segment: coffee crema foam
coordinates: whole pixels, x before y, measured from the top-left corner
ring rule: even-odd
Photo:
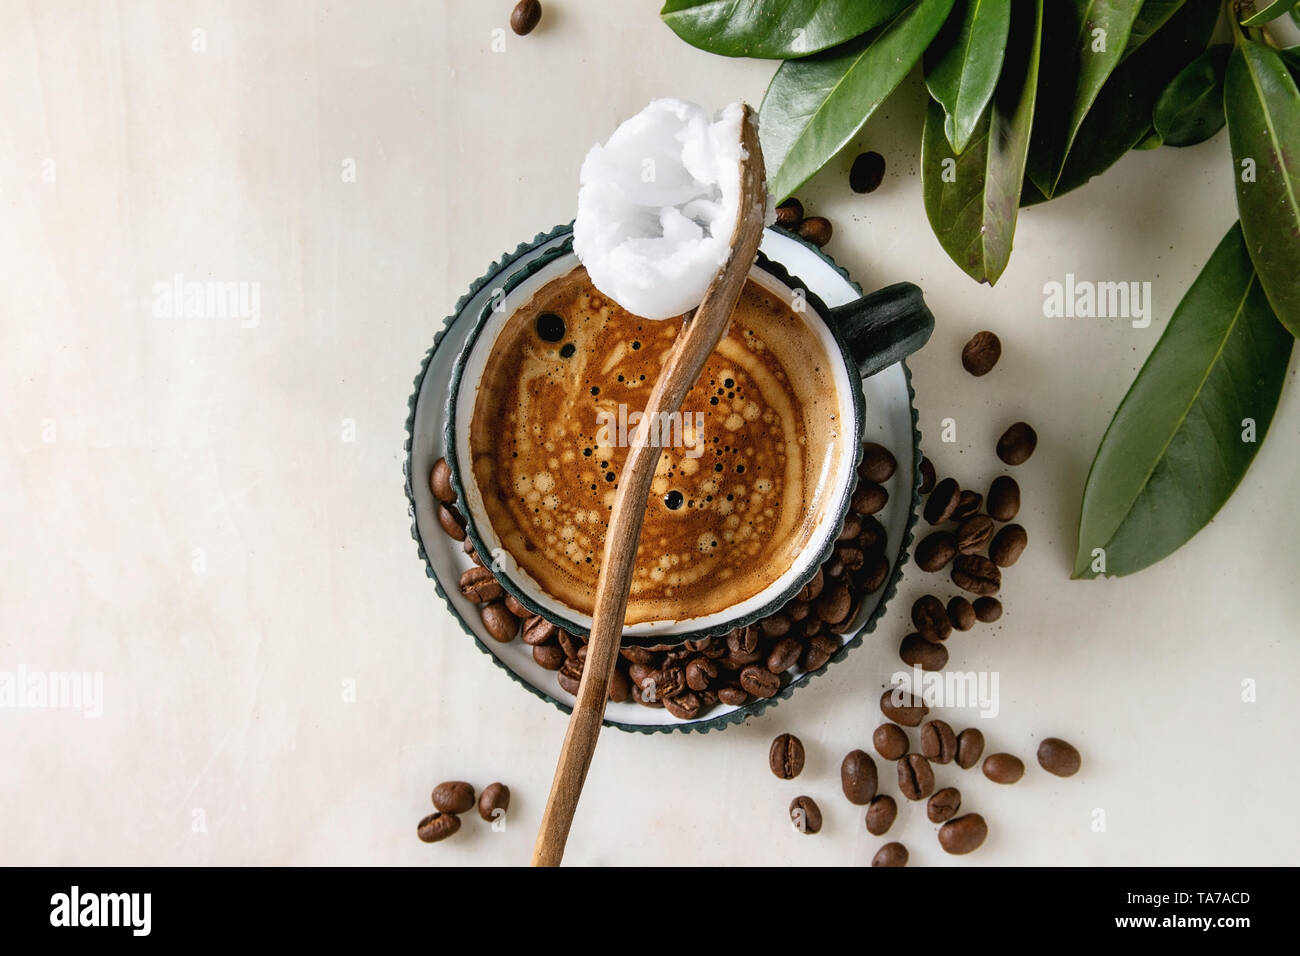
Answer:
[[[749,279],[728,328],[674,420],[659,430],[664,448],[656,468],[633,576],[626,623],[691,619],[722,611],[758,593],[787,572],[821,522],[845,444],[832,364],[820,337],[784,301]],[[632,315],[594,289],[581,266],[544,286],[508,319],[488,359],[475,400],[469,442],[473,473],[488,519],[506,551],[548,596],[590,616],[607,527],[628,447],[620,447],[617,423],[642,410],[681,327],[681,320],[651,321]],[[636,427],[627,425],[625,443],[631,442]]]

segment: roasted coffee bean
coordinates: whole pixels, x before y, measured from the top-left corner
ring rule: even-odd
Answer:
[[[823,621],[829,624],[834,624],[844,620],[848,615],[852,607],[852,596],[847,585],[841,582],[829,585],[816,602],[815,609],[818,617]]]
[[[1076,773],[1081,765],[1081,757],[1077,749],[1067,742],[1059,738],[1049,737],[1042,740],[1037,751],[1037,759],[1040,765],[1050,773],[1060,777],[1069,777]]]
[[[987,511],[990,516],[999,521],[1005,522],[1013,520],[1019,512],[1021,501],[1020,489],[1016,481],[1009,476],[1003,475],[995,479],[990,486],[987,498]]]
[[[789,633],[793,623],[789,617],[780,612],[761,621],[758,627],[762,636],[768,638],[779,638]]]
[[[923,512],[926,521],[933,525],[938,525],[949,519],[953,511],[959,505],[961,490],[954,478],[946,478],[937,483],[926,502]]]
[[[430,475],[430,487],[435,499],[444,504],[451,504],[455,502],[456,496],[451,485],[450,470],[445,458],[440,458],[435,462]]]
[[[1001,571],[990,559],[980,555],[959,555],[954,561],[951,573],[952,582],[964,590],[977,595],[992,595],[999,591],[1001,584]]]
[[[717,704],[719,699],[717,693],[711,689],[707,689],[696,692],[697,697],[699,698],[702,710],[709,710]]]
[[[996,448],[997,456],[1006,464],[1015,466],[1024,463],[1032,454],[1036,448],[1037,436],[1033,428],[1025,422],[1016,422],[1008,428],[998,440]]]
[[[949,658],[949,652],[943,644],[929,641],[917,633],[910,633],[902,639],[899,650],[900,659],[910,667],[919,667],[925,671],[939,671],[945,667]]]
[[[994,753],[985,758],[982,767],[984,775],[995,783],[1004,784],[1011,784],[1017,782],[1024,774],[1024,764],[1019,758],[1007,753]]]
[[[551,642],[557,635],[558,628],[552,623],[539,615],[534,615],[523,623],[521,636],[524,643],[530,645],[535,646]]]
[[[815,834],[820,831],[823,821],[820,809],[815,801],[810,796],[802,795],[792,800],[789,809],[790,820],[794,828],[803,834]]]
[[[810,638],[822,632],[824,625],[822,621],[815,616],[806,616],[800,627],[792,631],[792,634],[800,635],[805,639]]]
[[[586,645],[583,640],[562,630],[557,629],[555,633],[556,640],[565,654],[566,658],[573,659],[578,659],[581,649]]]
[[[846,542],[850,542],[859,537],[861,532],[862,526],[859,516],[850,512],[846,516],[840,532],[836,539],[836,543]]]
[[[932,769],[925,757],[917,753],[911,753],[897,761],[897,768],[899,789],[903,796],[912,801],[924,800],[934,792],[935,781]]]
[[[920,734],[920,753],[932,762],[943,765],[953,761],[957,752],[957,739],[950,725],[942,720],[935,719],[928,722],[922,726]]]
[[[1002,604],[998,599],[991,597],[979,597],[973,603],[974,610],[978,620],[984,623],[993,623],[1001,617],[1002,611]]]
[[[470,540],[467,538],[462,544],[462,550],[468,555],[475,565],[481,568],[485,566],[480,556]]]
[[[871,867],[886,867],[897,868],[906,866],[909,859],[908,851],[902,843],[895,841],[884,844],[875,854],[871,862]]]
[[[805,217],[799,224],[796,231],[800,237],[818,247],[826,245],[831,239],[833,230],[830,222],[822,216]]]
[[[419,821],[417,828],[417,836],[422,842],[433,843],[443,840],[457,832],[460,828],[460,818],[454,814],[437,812],[425,817]]]
[[[817,635],[810,640],[800,664],[800,669],[806,673],[816,671],[822,668],[841,647],[841,643],[828,635]]]
[[[985,820],[978,814],[973,813],[947,821],[941,826],[938,832],[939,843],[946,852],[956,855],[969,853],[978,848],[986,839],[988,830]]]
[[[662,701],[656,697],[651,697],[644,694],[636,683],[632,682],[630,687],[632,698],[636,703],[653,708],[661,708],[664,706]],[[562,671],[559,677],[560,685],[567,690],[570,689],[565,686],[565,678]],[[577,684],[574,682],[574,689],[569,692],[576,694]]]
[[[716,660],[727,653],[725,639],[720,637],[712,636],[693,642],[694,648],[707,659]]]
[[[888,492],[884,487],[871,481],[863,481],[852,498],[851,509],[854,513],[861,515],[876,514],[884,508],[888,501]]]
[[[491,823],[504,816],[508,810],[511,796],[509,787],[497,781],[485,787],[478,800],[478,811],[481,818],[485,821]]]
[[[955,788],[947,787],[937,791],[932,795],[927,803],[927,816],[931,823],[942,823],[954,817],[961,807],[961,793]]]
[[[866,829],[873,835],[882,835],[889,830],[897,816],[897,804],[892,796],[881,794],[873,798],[868,804],[865,819]]]
[[[861,570],[866,562],[866,557],[863,551],[850,545],[840,545],[835,550],[835,555],[844,566],[846,571],[851,574]]]
[[[719,670],[715,662],[705,657],[701,656],[692,659],[686,664],[685,673],[687,686],[694,691],[701,691],[707,689],[711,682],[717,678]]]
[[[799,738],[793,734],[783,733],[774,738],[769,748],[769,765],[774,775],[781,779],[793,779],[800,774],[805,764],[805,749]]]
[[[439,523],[446,534],[458,541],[466,540],[465,520],[454,505],[440,503],[437,507],[437,515]]]
[[[922,479],[919,488],[921,494],[930,494],[936,485],[937,477],[933,463],[927,457],[922,457],[919,467],[919,471]]]
[[[851,188],[854,192],[861,194],[874,192],[882,183],[885,171],[885,161],[882,155],[874,151],[869,151],[860,154],[856,157],[851,166],[849,180]]]
[[[625,702],[631,698],[631,682],[627,672],[620,667],[615,670],[611,678],[608,690],[608,699],[613,702],[620,703]],[[534,654],[536,658],[536,649]]]
[[[693,692],[688,690],[671,697],[666,697],[663,702],[665,709],[674,716],[683,720],[692,720],[698,715],[701,709],[701,703],[699,697]]]
[[[922,700],[898,688],[892,688],[885,691],[880,700],[880,709],[886,718],[902,726],[911,727],[919,726],[929,710]]]
[[[776,225],[788,228],[795,228],[803,218],[804,212],[802,205],[798,199],[790,197],[776,207]]]
[[[656,662],[655,654],[646,648],[638,646],[622,646],[620,649],[620,655],[627,661],[632,664],[651,665]]]
[[[535,662],[546,670],[557,671],[562,667],[566,658],[561,648],[555,643],[532,646],[532,655]]]
[[[958,500],[958,503],[950,517],[952,521],[962,522],[978,513],[983,503],[982,495],[976,492],[968,490],[962,490]]]
[[[927,572],[937,572],[949,564],[958,554],[956,537],[949,531],[937,531],[930,534],[919,543],[916,549],[916,560],[918,567]]]
[[[956,532],[956,544],[959,552],[966,555],[978,553],[993,537],[995,525],[992,519],[985,515],[977,514],[963,520]]]
[[[740,686],[736,684],[725,684],[717,689],[718,698],[721,702],[729,706],[740,706],[748,701],[748,693]]]
[[[865,553],[872,554],[883,551],[887,542],[887,534],[882,524],[873,516],[866,516],[861,519],[861,532],[858,537],[858,545]]]
[[[504,604],[513,616],[523,619],[531,618],[534,614],[525,607],[511,594],[504,595]]]
[[[859,580],[862,591],[868,594],[873,593],[883,587],[888,579],[891,568],[888,559],[882,554],[873,554],[868,557],[859,575]],[[855,610],[851,610],[846,622],[854,620]]]
[[[842,562],[837,557],[833,556],[823,564],[822,569],[826,578],[832,580],[836,581],[842,577],[844,572],[844,567]]]
[[[927,594],[920,597],[913,604],[911,610],[911,619],[918,633],[927,640],[937,642],[945,641],[951,635],[952,625],[944,605],[936,596]]]
[[[804,602],[810,602],[816,600],[823,590],[825,579],[822,571],[819,567],[814,575],[803,587],[798,593],[797,600]]]
[[[647,679],[640,684],[644,693],[652,681],[657,697],[666,698],[677,696],[688,691],[684,668],[677,666],[665,666],[652,671]]]
[[[747,666],[740,672],[739,679],[742,688],[748,693],[756,697],[766,699],[775,696],[780,689],[780,678],[765,668],[752,664]]]
[[[858,472],[861,478],[871,482],[880,483],[887,481],[897,472],[897,461],[893,453],[883,446],[874,442],[864,442],[863,447],[863,456],[858,468]]]
[[[784,609],[784,613],[795,623],[805,620],[812,612],[811,604],[805,601],[795,600],[788,604]]]
[[[502,596],[503,590],[491,572],[485,568],[479,567],[473,567],[464,572],[461,576],[459,586],[461,594],[466,598],[474,603],[481,604],[494,600]]]
[[[957,738],[957,750],[955,760],[959,767],[963,769],[969,769],[979,762],[982,755],[985,743],[982,732],[975,728],[967,728],[960,733]]]
[[[1001,355],[1001,344],[998,336],[990,331],[982,331],[977,333],[967,342],[962,351],[961,360],[963,367],[972,375],[978,377],[985,375],[994,368]]]
[[[873,759],[864,751],[856,748],[845,756],[840,767],[841,784],[844,795],[853,805],[866,806],[876,794],[878,786],[877,769]]]
[[[499,642],[506,643],[512,642],[519,630],[519,619],[510,613],[501,601],[493,601],[480,607],[479,611],[481,620],[490,637]]]
[[[769,671],[775,674],[781,674],[795,666],[803,653],[804,647],[800,641],[794,638],[786,637],[777,642],[769,653],[766,664]]]
[[[976,612],[970,601],[961,596],[955,596],[947,603],[947,615],[953,627],[960,631],[969,631],[976,622]]]
[[[557,681],[561,689],[572,695],[576,696],[580,686],[580,677],[572,674],[566,666],[562,666],[561,670],[557,674]],[[655,700],[651,701],[649,699],[646,703],[651,706],[657,706],[662,707],[662,701]]]
[[[908,751],[909,742],[905,732],[898,725],[891,723],[884,723],[877,727],[873,733],[873,746],[881,757],[887,760],[897,760],[902,758]]]
[[[726,642],[729,649],[732,653],[750,654],[757,651],[759,640],[759,630],[751,625],[744,628],[733,629],[727,636]]]
[[[470,810],[475,805],[475,790],[469,783],[462,781],[446,781],[437,785],[432,792],[432,802],[436,809],[444,813],[462,814]]]
[[[1000,567],[1005,568],[1013,565],[1018,561],[1028,542],[1027,531],[1020,524],[1008,524],[1001,528],[993,539],[989,549],[989,555],[992,561]]]
[[[518,35],[523,36],[528,34],[537,26],[542,14],[542,8],[539,0],[520,0],[511,13],[510,20],[511,29]]]

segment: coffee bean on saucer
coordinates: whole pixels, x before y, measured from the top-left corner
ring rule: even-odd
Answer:
[[[990,331],[979,331],[963,347],[961,358],[962,366],[973,376],[980,377],[992,370],[999,360],[1001,353],[1001,344],[998,336]]]
[[[847,584],[840,582],[828,586],[816,602],[815,609],[818,617],[823,621],[829,624],[839,623],[847,617],[852,607],[852,598]]]
[[[984,623],[993,623],[1001,617],[1002,611],[1002,604],[998,599],[991,597],[979,597],[972,603],[977,619]]]
[[[481,619],[490,636],[495,640],[501,643],[510,643],[519,631],[520,621],[508,611],[503,603],[499,601],[494,601],[481,606],[479,611]]]
[[[894,841],[883,845],[874,855],[871,863],[871,867],[905,867],[909,858],[908,851],[902,843]]]
[[[865,553],[872,554],[883,552],[887,542],[887,535],[885,529],[878,519],[873,516],[862,516],[861,521],[861,531],[858,537],[858,545]]]
[[[746,703],[749,698],[748,692],[740,686],[736,684],[725,684],[718,688],[717,692],[720,702],[729,706],[740,706]]]
[[[912,801],[917,801],[928,798],[934,791],[935,781],[932,769],[925,757],[918,753],[911,753],[897,761],[897,768],[899,789],[903,796]]]
[[[948,821],[941,826],[938,832],[938,840],[943,849],[950,854],[959,855],[969,853],[978,848],[985,841],[988,831],[987,825],[983,817],[978,814],[972,813]]]
[[[1008,524],[1001,528],[993,539],[989,549],[989,556],[996,565],[1005,568],[1014,565],[1020,557],[1028,543],[1027,531],[1020,524]]]
[[[1035,430],[1025,422],[1016,422],[1008,428],[998,440],[996,448],[997,457],[1009,465],[1020,465],[1030,458],[1036,447],[1037,437]]]
[[[798,198],[790,197],[776,207],[776,225],[794,229],[802,219],[804,214],[804,210]]]
[[[631,681],[626,671],[619,667],[614,670],[608,689],[608,697],[611,702],[620,703],[628,701],[631,697]],[[536,648],[533,655],[536,659]]]
[[[562,667],[566,658],[563,652],[558,645],[552,643],[532,646],[532,655],[535,662],[546,670],[557,671]]]
[[[467,538],[462,544],[462,551],[479,567],[485,567],[484,562],[471,541]]]
[[[796,231],[799,236],[817,247],[821,247],[827,244],[831,239],[833,230],[830,222],[822,216],[805,217],[799,224]]]
[[[861,515],[876,514],[884,508],[888,501],[888,492],[884,487],[872,481],[863,481],[854,495],[851,504],[851,511]]]
[[[941,671],[946,666],[949,658],[949,652],[943,645],[926,639],[918,633],[910,633],[901,640],[899,651],[900,659],[910,667],[919,667],[924,671]]]
[[[966,591],[980,596],[996,594],[1001,588],[1001,570],[989,559],[980,555],[959,555],[953,562],[951,577],[954,584]]]
[[[860,536],[862,525],[858,516],[850,511],[846,516],[840,532],[836,539],[836,543],[845,542],[849,542]]]
[[[718,702],[718,694],[710,688],[703,691],[696,692],[700,700],[701,710],[711,710]]]
[[[962,521],[955,534],[957,548],[960,553],[968,555],[978,553],[994,537],[994,523],[992,519],[985,515],[976,514]]]
[[[1015,480],[1009,476],[1003,475],[995,479],[990,486],[987,497],[987,511],[990,516],[999,521],[1005,522],[1013,520],[1019,512],[1021,501],[1021,495],[1019,486]]]
[[[466,540],[465,520],[454,505],[440,503],[437,507],[437,515],[439,523],[446,534],[458,541]]]
[[[873,733],[873,746],[881,757],[887,760],[897,760],[901,758],[907,753],[909,744],[906,734],[898,725],[891,723],[884,723],[877,727]]]
[[[542,14],[542,8],[539,0],[520,0],[511,13],[510,20],[511,29],[518,35],[523,36],[529,34],[537,26]]]
[[[581,650],[585,645],[585,641],[565,631],[557,629],[555,633],[555,638],[568,659],[577,659],[580,655]]]
[[[922,570],[933,573],[943,569],[958,554],[956,537],[949,531],[936,531],[927,536],[916,547],[916,563]]]
[[[443,840],[457,832],[460,828],[460,818],[454,814],[439,812],[435,812],[420,820],[417,827],[417,836],[424,843],[434,843]]]
[[[927,816],[931,823],[942,823],[952,818],[960,810],[961,798],[960,792],[956,788],[946,787],[935,792],[929,799],[927,806]]]
[[[897,816],[897,804],[892,796],[881,794],[873,798],[867,806],[865,822],[868,832],[877,836],[882,835],[889,830]]]
[[[483,604],[501,597],[503,593],[501,586],[491,572],[485,568],[476,566],[467,570],[462,574],[459,585],[461,594],[469,600],[478,604]]]
[[[983,497],[979,493],[969,490],[962,490],[959,497],[958,502],[950,517],[952,521],[962,522],[978,513],[983,503]]]
[[[977,619],[976,612],[971,602],[962,596],[955,596],[947,603],[947,615],[954,628],[960,631],[968,631],[973,627]]]
[[[942,720],[935,719],[929,721],[922,726],[920,734],[920,752],[926,759],[942,765],[953,761],[957,752],[957,739],[950,725]]]
[[[922,494],[928,494],[932,492],[936,484],[937,476],[933,463],[926,457],[922,457],[919,467],[919,471],[921,475],[921,483],[918,490]]]
[[[1040,765],[1050,773],[1060,777],[1069,777],[1078,771],[1081,765],[1081,758],[1077,749],[1067,742],[1059,738],[1049,737],[1042,740],[1037,751],[1037,759]]]
[[[843,576],[844,572],[844,567],[842,562],[837,557],[832,554],[831,558],[824,563],[822,567],[825,575],[828,579],[837,580]]]
[[[504,597],[504,603],[507,609],[515,616],[519,618],[526,619],[532,617],[534,614],[525,607],[512,595],[507,593]]]
[[[437,785],[432,792],[432,802],[436,809],[445,813],[461,814],[467,812],[475,805],[475,793],[472,785],[463,781],[446,781]]]
[[[882,554],[873,554],[868,558],[859,578],[862,591],[868,594],[874,593],[884,586],[889,577],[890,567],[888,559]],[[854,620],[855,611],[851,611],[846,621]]]
[[[430,487],[435,499],[444,504],[451,504],[455,502],[456,498],[450,479],[450,470],[445,458],[439,458],[435,463],[430,474]]]
[[[787,780],[797,777],[801,772],[805,764],[805,749],[799,738],[793,734],[783,733],[774,738],[769,750],[769,766],[775,776]]]
[[[877,768],[870,755],[858,748],[844,756],[840,770],[842,790],[846,798],[854,805],[863,806],[868,804],[876,794],[878,785]]]
[[[488,823],[493,822],[508,811],[511,796],[509,787],[499,782],[495,782],[485,787],[478,800],[478,811],[481,818]]]
[[[821,633],[825,625],[818,617],[810,615],[806,617],[794,634],[804,639],[808,639]]]
[[[801,795],[793,799],[789,808],[789,814],[792,824],[799,832],[811,835],[819,832],[822,826],[823,820],[820,809],[815,801],[809,796]]]
[[[862,447],[864,452],[858,468],[859,477],[872,482],[881,483],[892,478],[897,469],[897,461],[893,453],[883,446],[874,442],[865,442]]]
[[[797,594],[797,600],[804,602],[810,602],[816,599],[821,593],[823,589],[825,581],[824,575],[820,567],[819,567],[814,575],[803,587]]]
[[[862,550],[850,545],[841,545],[835,548],[834,554],[850,575],[862,569],[866,562],[866,555]]]
[[[967,728],[957,735],[957,748],[955,760],[959,767],[963,769],[970,769],[979,761],[984,749],[984,738],[982,732],[975,728]]]
[[[678,719],[691,720],[698,716],[701,709],[701,703],[698,695],[688,690],[670,697],[666,697],[663,702],[666,710]]]
[[[580,677],[572,674],[567,662],[557,674],[557,681],[560,687],[569,694],[576,696],[580,686]],[[647,699],[643,701],[638,701],[654,707],[664,707],[661,699]]]
[[[952,625],[944,605],[936,596],[927,594],[920,597],[913,604],[911,610],[911,619],[918,633],[928,641],[943,642],[951,635]]]
[[[687,686],[694,691],[702,691],[708,689],[712,681],[718,677],[719,670],[715,662],[706,657],[700,656],[691,659],[686,665],[685,674]]]
[[[923,512],[926,521],[932,525],[938,525],[949,519],[959,503],[961,491],[956,479],[946,478],[937,483],[926,502]]]
[[[558,629],[555,625],[539,615],[534,615],[524,622],[521,635],[523,642],[531,646],[535,646],[551,642],[556,636]]]
[[[984,775],[995,783],[1004,784],[1011,784],[1016,782],[1024,775],[1024,764],[1019,758],[1007,753],[994,753],[985,758],[982,767]]]
[[[740,671],[739,680],[742,688],[748,693],[759,698],[767,699],[775,696],[780,689],[780,678],[763,667],[751,664]]]
[[[806,673],[816,671],[822,668],[841,647],[841,643],[828,635],[817,635],[810,640],[800,663],[800,669]]]
[[[883,693],[880,702],[880,709],[886,718],[902,726],[911,727],[918,727],[930,710],[922,700],[897,688],[890,688]]]
[[[758,630],[764,638],[781,638],[790,632],[793,623],[789,617],[782,613],[778,613],[762,620],[758,626]]]
[[[789,637],[780,640],[773,647],[769,654],[766,662],[768,670],[774,674],[781,674],[795,666],[799,660],[804,650],[803,644],[795,638]]]
[[[812,611],[811,605],[805,601],[795,600],[786,605],[783,612],[790,618],[792,622],[797,623],[808,618]]]

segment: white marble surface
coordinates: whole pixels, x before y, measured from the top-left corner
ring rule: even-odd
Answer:
[[[577,167],[587,147],[655,95],[759,102],[772,64],[718,59],[683,45],[657,20],[655,3],[547,0],[543,27],[494,54],[491,31],[507,22],[509,0],[364,3],[0,1],[0,379],[5,385],[0,424],[0,670],[103,672],[103,714],[0,708],[0,861],[10,863],[517,863],[526,862],[566,720],[495,670],[448,616],[416,557],[401,489],[402,429],[412,378],[437,326],[466,285],[499,253],[572,214]],[[837,227],[829,251],[867,287],[907,278],[924,286],[940,327],[914,367],[922,429],[940,469],[979,486],[993,474],[992,442],[1007,422],[1025,416],[1042,436],[1038,454],[1020,470],[1032,549],[1008,577],[1004,621],[951,640],[954,667],[1000,672],[1001,715],[981,724],[991,745],[1028,759],[1027,779],[1008,789],[948,767],[943,773],[991,823],[989,843],[970,859],[945,859],[919,806],[908,807],[893,832],[920,864],[1296,862],[1300,841],[1282,815],[1300,780],[1294,747],[1300,514],[1293,504],[1300,392],[1289,382],[1271,435],[1235,498],[1186,549],[1137,577],[1095,584],[1068,581],[1080,494],[1088,463],[1109,417],[1184,290],[1235,216],[1226,142],[1133,155],[1081,192],[1024,214],[1011,266],[996,289],[975,286],[945,257],[924,221],[917,168],[919,81],[914,77],[856,140],[888,159],[885,185],[866,198],[847,189],[852,147],[800,196]],[[910,603],[926,584],[913,568],[879,635],[814,685],[751,724],[704,737],[605,735],[569,845],[572,863],[867,863],[878,844],[837,790],[839,757],[868,743]],[[1113,321],[1043,319],[1041,285],[1064,276],[1153,281],[1157,319],[1144,331]],[[509,782],[517,797],[504,834],[472,819],[455,839],[431,848],[414,839],[432,785],[443,778]],[[174,278],[259,283],[258,321],[156,317],[154,286]],[[1004,362],[982,381],[960,372],[957,351],[973,330],[989,327],[1004,339]],[[1084,772],[1060,782],[1031,763],[1038,737],[1066,735],[1084,752]],[[768,741],[785,730],[805,739],[810,761],[798,781],[778,782],[765,767]],[[828,822],[817,838],[791,833],[784,808],[800,792],[819,799]],[[934,440],[945,417],[957,420],[957,443]],[[1241,702],[1244,679],[1257,681],[1257,702]]]

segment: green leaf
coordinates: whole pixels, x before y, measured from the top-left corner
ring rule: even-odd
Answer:
[[[1010,23],[1011,0],[959,0],[944,26],[925,54],[926,83],[932,96],[946,112],[946,136],[956,154],[963,153],[994,93],[1002,67]]]
[[[1046,5],[1048,18],[1044,28],[1044,68],[1040,77],[1040,119],[1036,122],[1029,166],[1031,179],[1043,194],[1049,197],[1055,194],[1065,163],[1078,133],[1107,79],[1123,59],[1131,29],[1142,5],[1142,0],[1054,0]]]
[[[1161,135],[1156,131],[1152,130],[1147,136],[1136,144],[1132,149],[1141,151],[1157,149],[1164,145]]]
[[[786,198],[828,162],[853,136],[910,71],[939,30],[952,7],[954,0],[920,0],[878,31],[816,57],[783,62],[772,78],[760,107],[760,131],[771,193],[779,200]]]
[[[687,43],[712,53],[733,57],[784,58],[803,57],[840,44],[882,24],[902,10],[912,0],[668,0],[659,14],[664,22]]]
[[[1240,22],[1245,26],[1257,26],[1279,18],[1295,7],[1297,0],[1274,0],[1270,3],[1266,0],[1255,14]]]
[[[1211,520],[1241,481],[1267,431],[1276,408],[1294,341],[1276,320],[1255,273],[1238,224],[1233,226],[1178,306],[1164,332],[1119,407],[1102,440],[1085,485],[1074,577],[1094,577],[1094,549],[1105,550],[1105,574],[1124,575],[1139,571],[1175,551]]]
[[[1183,6],[1188,0],[1145,0],[1129,34],[1124,56],[1126,59],[1130,55],[1168,22]],[[1218,0],[1192,0],[1192,2],[1210,5],[1217,9]]]
[[[1290,11],[1290,17],[1297,27],[1300,27],[1300,6],[1297,6]]]
[[[1245,38],[1238,31],[1237,44],[1229,60],[1225,82],[1225,106],[1228,116],[1229,139],[1234,160],[1238,209],[1245,238],[1267,296],[1280,321],[1294,334],[1300,335],[1300,91],[1277,52],[1265,44]]]
[[[1161,94],[1155,105],[1153,123],[1165,144],[1178,147],[1190,146],[1204,141],[1222,129],[1226,121],[1223,103],[1224,76],[1231,47],[1225,43],[1210,48],[1180,72]]]
[[[926,213],[938,239],[953,260],[972,278],[994,285],[1007,265],[1012,248],[1035,104],[1040,56],[1043,0],[1016,0],[1016,15],[1008,38],[1006,64],[994,95],[977,127],[977,135],[960,156],[952,150],[945,131],[945,109],[932,100],[923,134],[922,173]]]
[[[1300,46],[1280,49],[1278,53],[1287,67],[1294,80],[1300,85]]]

